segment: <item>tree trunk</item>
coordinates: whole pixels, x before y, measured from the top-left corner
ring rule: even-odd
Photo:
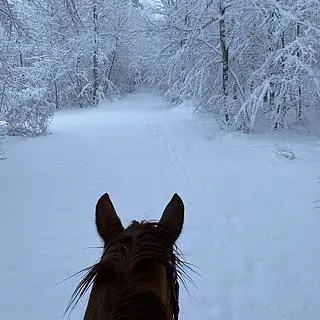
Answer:
[[[94,31],[93,35],[94,41],[93,64],[92,75],[92,99],[93,105],[97,105],[98,103],[98,94],[99,82],[98,75],[99,77],[98,66],[98,49],[99,51],[98,42],[98,19],[97,4],[96,0],[93,0],[93,17]]]
[[[59,110],[58,94],[58,90],[56,81],[54,81],[55,96],[55,102],[56,110]]]
[[[300,121],[301,120],[302,114],[302,89],[300,75],[299,77],[298,92],[298,96],[297,113],[297,117]],[[296,36],[297,39],[300,35],[300,23],[297,23]],[[297,50],[297,55],[298,59],[299,59],[301,55],[300,50]]]
[[[225,12],[225,8],[223,6],[221,1],[219,4],[219,12],[221,16],[220,20],[219,21],[219,34],[221,51],[222,59],[222,87],[223,91],[224,109],[224,113],[225,121],[229,124],[230,117],[229,116],[227,102],[228,104],[228,83],[229,61],[229,57],[226,38],[226,28],[224,16]]]
[[[79,106],[81,108],[83,108],[83,100],[81,96],[81,92],[82,90],[81,86],[80,69],[80,56],[78,55],[76,59],[76,71],[75,69],[76,81],[77,85],[76,88],[76,92],[78,100]]]
[[[286,100],[285,96],[283,96],[280,104],[280,102],[277,103],[276,114],[276,119],[274,123],[274,128],[276,131],[279,127],[284,128],[285,119],[287,112],[287,110],[285,106]],[[282,50],[285,46],[285,32],[283,31],[281,35],[280,42],[280,43]],[[285,66],[284,65],[285,61],[283,57],[282,60],[281,70],[284,70]]]

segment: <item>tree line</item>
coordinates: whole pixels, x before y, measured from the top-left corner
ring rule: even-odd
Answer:
[[[221,126],[250,133],[261,122],[267,123],[271,129],[280,129],[298,121],[310,120],[320,111],[320,2],[316,0],[165,0],[143,2],[136,0],[41,0],[15,1],[1,0],[0,8],[0,119],[7,122],[8,133],[12,135],[32,135],[45,134],[55,110],[73,107],[85,108],[96,105],[101,101],[118,98],[142,84],[159,90],[175,104],[190,99],[196,108],[210,111]]]

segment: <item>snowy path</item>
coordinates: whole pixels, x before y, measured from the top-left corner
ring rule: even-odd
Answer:
[[[52,135],[31,139],[16,138],[11,140],[8,159],[0,163],[0,320],[37,320],[62,319],[64,309],[78,279],[72,279],[62,283],[64,279],[92,263],[99,257],[100,250],[95,248],[100,243],[94,228],[94,203],[103,192],[108,191],[125,225],[135,218],[159,218],[163,208],[174,192],[178,192],[185,201],[186,211],[185,229],[179,243],[187,258],[198,267],[201,278],[194,275],[195,287],[190,286],[190,296],[183,289],[181,301],[181,320],[232,320],[315,320],[320,318],[320,211],[314,209],[314,201],[320,197],[320,185],[316,182],[320,172],[320,146],[314,142],[293,145],[298,158],[292,161],[275,157],[275,142],[251,137],[242,137],[235,134],[223,134],[209,126],[209,122],[179,108],[173,109],[148,92],[138,92],[116,104],[104,106],[93,110],[63,112],[55,117]],[[71,315],[71,319],[81,319],[86,302],[84,299]]]

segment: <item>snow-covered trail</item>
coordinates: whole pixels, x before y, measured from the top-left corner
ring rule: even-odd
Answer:
[[[94,207],[97,199],[103,192],[109,192],[119,214],[125,224],[136,218],[158,218],[174,192],[178,192],[185,202],[186,212],[185,228],[178,243],[189,261],[196,265],[201,277],[192,274],[196,287],[189,285],[189,294],[181,290],[181,319],[258,320],[299,320],[303,319],[314,320],[320,318],[320,211],[314,209],[314,200],[319,199],[320,148],[317,143],[294,144],[297,160],[278,159],[275,155],[275,143],[269,140],[221,133],[208,120],[200,118],[181,108],[173,109],[149,92],[139,91],[120,102],[90,110],[61,112],[56,117],[52,127],[53,135],[31,139],[11,138],[8,159],[0,163],[0,319],[25,320],[62,319],[65,306],[79,278],[61,282],[67,277],[96,261],[100,254],[99,243],[94,224]],[[71,315],[71,319],[81,319],[86,302],[85,298]]]

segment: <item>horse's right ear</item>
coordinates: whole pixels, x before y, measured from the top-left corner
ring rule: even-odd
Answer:
[[[109,242],[113,237],[120,233],[124,230],[120,219],[117,214],[108,194],[106,193],[102,196],[101,196],[96,205],[96,224],[97,230],[101,238],[104,240],[105,244]]]
[[[172,235],[172,239],[171,239],[173,243],[177,240],[182,230],[184,221],[184,205],[182,200],[179,195],[175,193],[170,201],[165,208],[159,223],[163,225],[171,231]]]

